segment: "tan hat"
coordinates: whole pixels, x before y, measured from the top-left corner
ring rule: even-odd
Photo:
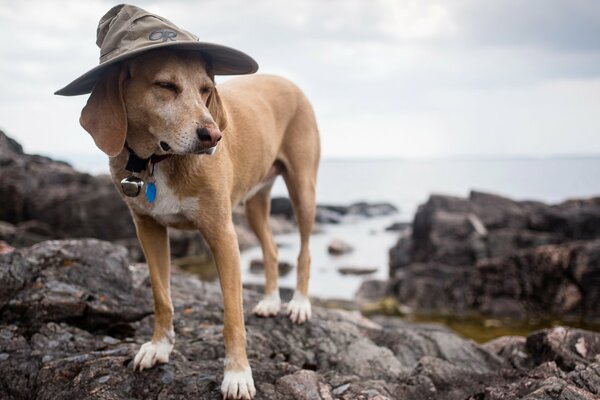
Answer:
[[[174,49],[199,51],[204,55],[214,74],[219,75],[252,74],[258,70],[258,65],[254,59],[242,52],[225,46],[210,43],[202,42],[194,35],[178,27],[170,21],[135,6],[121,4],[110,9],[100,20],[97,31],[97,44],[100,48],[100,64],[55,93],[55,94],[69,96],[86,94],[91,92],[97,80],[109,66],[147,51],[166,47]]]

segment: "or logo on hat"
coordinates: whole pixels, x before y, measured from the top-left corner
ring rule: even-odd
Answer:
[[[150,33],[149,38],[150,40],[155,41],[162,40],[162,42],[173,41],[175,41],[175,36],[176,38],[177,34],[175,31],[163,29],[159,29],[161,30],[156,30]]]

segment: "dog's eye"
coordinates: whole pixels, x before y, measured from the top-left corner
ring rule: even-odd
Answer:
[[[178,91],[178,87],[174,84],[170,82],[158,81],[154,83],[154,85],[164,89],[166,89],[177,93]]]
[[[203,86],[200,90],[201,94],[210,94],[208,93],[212,92],[213,88],[208,86],[204,87]]]

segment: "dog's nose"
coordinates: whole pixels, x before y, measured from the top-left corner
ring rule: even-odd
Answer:
[[[197,134],[200,141],[204,147],[209,148],[214,146],[222,139],[222,135],[219,129],[215,127],[202,127],[197,129]]]

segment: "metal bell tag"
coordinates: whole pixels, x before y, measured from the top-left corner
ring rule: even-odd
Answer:
[[[136,176],[130,176],[123,179],[121,183],[122,190],[125,195],[129,197],[137,197],[141,191],[144,186],[144,181],[140,178]]]

